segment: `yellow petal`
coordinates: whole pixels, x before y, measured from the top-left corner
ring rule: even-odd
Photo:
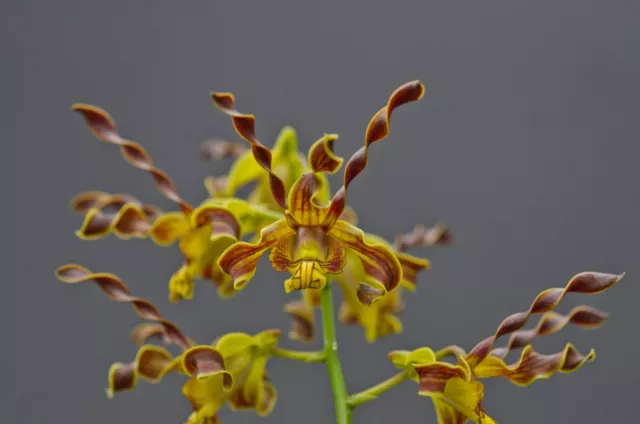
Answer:
[[[483,385],[479,381],[472,379],[468,363],[463,358],[459,358],[458,366],[442,362],[435,362],[424,365],[415,365],[414,367],[419,377],[420,386],[419,395],[432,397],[437,411],[439,422],[448,423],[464,423],[467,418],[476,423],[489,424],[495,422],[483,411],[482,402],[484,396]]]
[[[188,217],[184,214],[180,212],[171,212],[160,216],[154,222],[150,230],[150,234],[153,241],[159,245],[164,246],[170,245],[183,236],[191,229]]]
[[[221,392],[231,390],[233,383],[233,377],[231,373],[226,370],[223,354],[214,347],[203,345],[199,345],[187,349],[182,356],[182,365],[185,372],[203,386],[205,390],[209,392],[212,397]]]
[[[249,150],[235,160],[228,174],[226,191],[224,192],[224,196],[233,196],[238,189],[260,178],[263,174],[267,174],[256,161],[253,156],[252,152]]]

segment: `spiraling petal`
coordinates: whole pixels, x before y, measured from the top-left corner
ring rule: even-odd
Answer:
[[[286,209],[286,203],[285,186],[283,182],[274,172],[272,168],[272,152],[265,146],[259,142],[255,135],[255,117],[252,115],[239,113],[235,108],[235,99],[232,93],[212,93],[211,96],[214,104],[224,113],[231,117],[234,128],[241,137],[251,144],[251,150],[255,159],[260,165],[264,169],[269,173],[269,177],[272,194],[277,203],[284,209]]]
[[[115,122],[111,116],[104,110],[95,106],[84,104],[73,104],[72,110],[81,114],[95,137],[102,141],[117,145],[119,146],[123,157],[128,163],[137,168],[148,172],[152,177],[156,184],[157,189],[168,199],[178,203],[182,211],[186,213],[191,211],[192,207],[178,195],[175,185],[171,179],[162,171],[154,166],[153,162],[150,157],[141,145],[135,142],[122,138]]]
[[[367,280],[358,287],[358,297],[364,304],[370,304],[398,286],[402,280],[402,269],[399,260],[390,249],[381,244],[370,244],[366,242],[362,230],[343,221],[337,221],[327,234],[343,243],[360,258]]]
[[[130,363],[115,363],[110,367],[108,376],[109,386],[107,390],[107,396],[112,397],[116,392],[133,389],[136,385],[139,376],[152,383],[158,383],[168,372],[183,372],[181,363],[182,357],[173,358],[169,352],[160,347],[149,345],[145,345],[140,348],[134,361]]]
[[[571,310],[569,314],[564,315],[551,311],[544,314],[539,321],[535,328],[528,330],[523,330],[517,331],[511,334],[507,346],[491,350],[491,355],[504,359],[512,350],[522,348],[530,344],[536,337],[550,335],[557,333],[568,324],[572,324],[584,328],[590,329],[599,327],[607,320],[607,314],[585,305],[580,305]]]
[[[106,213],[96,207],[89,210],[86,215],[80,229],[76,231],[76,235],[83,240],[93,240],[101,238],[113,233],[120,239],[143,238],[147,237],[151,228],[148,217],[142,207],[133,203],[127,203],[120,208],[116,213]]]
[[[161,340],[165,344],[170,344],[170,340],[167,340],[166,335],[164,328],[161,324],[144,322],[140,324],[136,325],[130,333],[130,337],[138,347],[147,344],[151,340],[156,338]]]
[[[248,283],[255,273],[257,264],[262,254],[276,243],[280,239],[294,234],[294,232],[287,224],[286,220],[280,220],[264,228],[260,233],[260,237],[256,243],[237,242],[224,251],[218,262],[222,270],[233,278],[234,288],[240,289]]]
[[[354,153],[347,163],[344,173],[344,182],[342,187],[337,191],[332,200],[325,221],[326,227],[331,227],[334,223],[341,215],[347,203],[347,190],[352,181],[363,171],[367,164],[369,146],[374,143],[384,139],[388,136],[391,115],[396,108],[407,103],[419,100],[424,95],[424,86],[418,81],[412,81],[400,86],[390,97],[386,106],[377,112],[371,120],[366,130],[365,137],[364,146]]]
[[[342,158],[337,156],[334,152],[334,146],[335,142],[338,138],[338,134],[325,134],[322,138],[316,141],[309,150],[308,157],[309,164],[314,173],[327,172],[325,173],[333,174],[339,170],[343,162]]]
[[[473,368],[473,374],[478,378],[485,378],[502,376],[519,386],[527,386],[539,379],[547,379],[557,372],[564,373],[574,372],[587,362],[595,360],[595,351],[592,350],[586,355],[581,354],[573,345],[567,344],[563,350],[557,353],[549,355],[544,355],[535,351],[531,345],[525,347],[518,362],[509,366],[500,358],[493,356],[488,356]]]
[[[532,304],[528,311],[513,314],[504,319],[496,331],[494,335],[485,339],[476,345],[469,354],[467,358],[472,367],[473,367],[489,355],[492,350],[497,339],[507,334],[513,333],[521,329],[527,322],[530,316],[534,314],[539,314],[552,311],[568,293],[596,294],[604,291],[616,284],[625,274],[618,275],[592,272],[583,272],[573,276],[564,288],[553,288],[545,290],[538,295]]]
[[[111,301],[130,303],[138,315],[144,319],[156,322],[162,325],[165,331],[167,339],[186,350],[190,346],[190,342],[176,326],[169,321],[164,319],[157,308],[148,300],[137,297],[131,295],[126,285],[115,275],[108,273],[94,273],[82,266],[74,264],[69,264],[61,267],[56,270],[56,277],[63,282],[71,284],[90,282],[94,282]]]
[[[104,214],[109,214],[116,215],[126,204],[132,204],[140,207],[148,220],[152,221],[162,212],[156,205],[144,204],[133,196],[126,194],[112,194],[99,191],[88,191],[80,193],[73,198],[70,203],[71,210],[81,214],[85,214],[94,208],[98,209]]]

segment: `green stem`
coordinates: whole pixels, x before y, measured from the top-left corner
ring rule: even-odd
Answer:
[[[324,351],[302,351],[292,350],[281,348],[275,348],[272,353],[275,356],[283,358],[288,359],[306,362],[325,362],[325,355]]]
[[[351,411],[347,404],[347,398],[348,396],[338,353],[338,347],[336,337],[334,317],[334,312],[330,279],[321,291],[321,305],[324,347],[325,360],[328,370],[334,397],[337,424],[351,424]]]
[[[352,395],[348,398],[347,403],[350,408],[353,408],[361,404],[375,399],[376,397],[407,379],[407,372],[403,371],[384,381],[361,392]]]

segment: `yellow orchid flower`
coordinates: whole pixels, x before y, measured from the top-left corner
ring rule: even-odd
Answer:
[[[252,336],[244,333],[230,333],[221,337],[211,345],[198,345],[184,335],[176,325],[162,317],[158,309],[147,300],[130,295],[128,287],[116,276],[108,273],[95,273],[79,265],[72,264],[60,267],[56,272],[58,279],[69,284],[94,282],[109,299],[119,302],[130,303],[139,316],[148,321],[134,329],[132,336],[136,342],[141,345],[134,361],[127,363],[115,362],[109,369],[107,396],[113,397],[115,393],[135,388],[139,377],[151,383],[159,383],[167,373],[179,373],[189,377],[183,387],[182,392],[192,405],[193,411],[187,420],[188,424],[208,424],[217,423],[217,412],[226,402],[234,409],[255,409],[260,416],[268,415],[274,407],[277,397],[277,392],[266,376],[266,364],[276,348],[280,334],[280,330],[266,330]],[[175,357],[162,347],[146,344],[151,338],[160,335],[166,344],[175,344],[183,351]]]
[[[416,81],[402,86],[393,93],[385,107],[375,114],[366,131],[364,146],[355,153],[346,165],[343,185],[327,206],[319,205],[316,196],[323,184],[318,175],[322,173],[335,173],[343,161],[332,152],[337,135],[326,135],[315,143],[309,151],[308,160],[313,171],[300,176],[286,195],[285,183],[273,172],[272,152],[255,138],[255,117],[241,114],[234,109],[234,96],[229,93],[214,93],[212,97],[217,107],[233,118],[234,127],[239,135],[250,143],[255,160],[267,171],[272,195],[277,204],[285,210],[285,217],[264,228],[255,243],[238,242],[225,251],[218,261],[222,270],[232,276],[234,287],[240,289],[245,286],[255,273],[257,263],[264,252],[271,249],[270,260],[276,270],[290,272],[292,277],[285,281],[285,291],[323,288],[326,283],[326,274],[338,274],[347,263],[346,250],[353,252],[362,263],[366,278],[358,288],[358,298],[369,305],[397,286],[402,279],[401,265],[393,252],[384,245],[366,243],[362,230],[340,219],[346,205],[347,189],[350,184],[366,167],[368,150],[370,145],[387,137],[389,129],[389,118],[396,107],[422,98],[424,87],[420,82]]]
[[[267,415],[272,411],[277,399],[277,391],[266,376],[266,364],[277,345],[280,334],[280,330],[267,330],[252,336],[242,333],[230,333],[220,338],[215,344],[217,349],[224,353],[227,365],[234,377],[235,384],[229,399],[229,404],[234,410],[251,409],[256,411],[258,415],[263,416]]]
[[[169,297],[171,301],[192,298],[194,289],[194,279],[209,279],[218,287],[219,294],[224,297],[234,294],[230,277],[219,268],[217,260],[223,251],[245,234],[257,231],[280,217],[263,207],[250,205],[246,202],[238,199],[208,199],[195,209],[178,195],[174,183],[164,172],[155,167],[150,157],[141,145],[121,137],[115,122],[107,112],[94,106],[79,104],[72,108],[82,115],[92,132],[98,139],[120,146],[123,157],[132,165],[149,173],[155,181],[159,191],[166,197],[180,205],[180,211],[163,213],[153,206],[145,205],[129,195],[110,195],[100,192],[84,192],[72,201],[72,207],[75,211],[86,213],[84,221],[77,234],[82,239],[97,239],[112,233],[122,239],[151,237],[153,241],[162,246],[167,246],[177,241],[185,259],[184,265],[171,277],[169,285]]]
[[[263,416],[270,414],[277,400],[277,391],[266,376],[266,364],[276,346],[280,334],[279,330],[267,330],[252,336],[245,333],[230,333],[223,336],[212,346],[204,345],[191,346],[179,356],[174,358],[163,348],[151,345],[144,345],[140,348],[136,359],[130,364],[116,363],[110,367],[108,393],[112,396],[115,392],[134,389],[138,376],[152,383],[157,383],[169,372],[183,373],[189,377],[182,390],[183,394],[191,403],[193,410],[187,421],[188,424],[204,424],[217,423],[217,412],[225,403],[235,410],[254,409],[258,415]]]
[[[396,367],[406,370],[409,378],[420,383],[419,395],[432,397],[436,410],[439,424],[461,424],[469,420],[475,423],[490,424],[496,422],[483,410],[484,385],[478,380],[493,377],[503,377],[519,386],[527,386],[540,379],[547,379],[557,372],[564,373],[574,372],[587,362],[595,360],[595,353],[592,349],[587,355],[583,355],[569,342],[562,351],[549,355],[541,354],[535,351],[530,343],[538,336],[554,334],[570,323],[584,328],[598,328],[606,319],[606,314],[586,306],[578,306],[565,316],[553,311],[567,293],[596,294],[608,289],[621,279],[622,275],[604,274],[592,272],[584,272],[574,276],[564,288],[547,289],[538,295],[528,311],[510,315],[502,321],[494,335],[481,341],[468,353],[456,346],[450,346],[435,353],[426,347],[411,351],[392,351],[388,357]],[[524,348],[517,363],[509,365],[503,361],[510,351]],[[530,316],[536,314],[543,314],[537,326],[531,330],[521,330],[526,324]],[[494,348],[495,343],[501,336],[512,334],[506,347]],[[456,357],[456,365],[441,361],[448,356]]]
[[[225,250],[244,235],[273,222],[276,218],[265,210],[259,210],[238,199],[212,199],[204,202],[190,214],[175,212],[162,215],[155,221],[149,230],[149,234],[153,241],[162,246],[167,246],[179,240],[179,247],[185,259],[185,263],[172,277],[169,284],[170,300],[190,299],[193,295],[195,278],[211,280],[218,288],[218,292],[221,297],[228,297],[234,294],[231,278],[220,269],[217,260]]]

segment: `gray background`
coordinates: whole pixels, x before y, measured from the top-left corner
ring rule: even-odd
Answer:
[[[578,271],[629,272],[622,284],[601,296],[568,298],[561,311],[583,301],[613,313],[605,327],[595,332],[570,329],[535,344],[541,351],[554,352],[571,340],[584,352],[594,346],[599,358],[572,376],[560,375],[522,390],[502,381],[487,381],[485,407],[500,423],[618,423],[637,416],[640,345],[637,338],[638,265],[638,110],[640,62],[639,2],[628,0],[541,0],[310,2],[38,1],[4,1],[0,7],[2,156],[4,267],[0,314],[4,334],[0,416],[3,422],[108,423],[182,423],[190,406],[179,392],[183,380],[176,375],[157,385],[144,384],[110,401],[103,396],[108,367],[113,361],[133,359],[136,351],[126,336],[138,319],[129,306],[108,302],[94,286],[68,287],[54,279],[53,269],[70,261],[122,276],[134,293],[151,299],[188,334],[205,342],[224,332],[289,326],[280,305],[287,300],[280,276],[262,262],[259,276],[235,300],[223,303],[205,283],[199,286],[195,300],[171,306],[166,298],[168,278],[182,260],[177,248],[160,248],[147,241],[80,241],[72,234],[82,220],[68,210],[67,202],[78,192],[91,189],[130,193],[165,207],[171,207],[155,190],[149,176],[124,164],[117,149],[97,142],[68,107],[78,101],[97,104],[112,112],[125,136],[143,143],[158,165],[173,177],[183,197],[195,203],[204,197],[203,176],[226,173],[226,164],[208,164],[198,160],[199,141],[212,135],[236,139],[229,121],[209,103],[209,89],[235,92],[240,110],[257,114],[259,136],[269,144],[284,123],[295,125],[305,149],[324,132],[339,132],[338,152],[347,157],[361,145],[366,122],[399,83],[418,78],[429,87],[423,101],[400,110],[394,118],[391,139],[372,148],[369,167],[353,186],[349,202],[360,212],[362,227],[389,238],[421,222],[429,225],[441,219],[452,227],[458,243],[450,248],[416,252],[431,257],[435,269],[420,280],[418,293],[408,296],[404,335],[367,345],[359,328],[340,328],[341,350],[350,391],[360,390],[394,373],[385,356],[391,348],[440,347],[455,342],[468,348],[493,331],[504,315],[526,309],[540,289],[563,284]],[[268,423],[328,423],[334,419],[327,376],[323,367],[273,360],[269,368],[281,397]],[[385,422],[403,417],[406,422],[435,422],[430,400],[417,397],[415,384],[405,384],[355,412],[355,422]],[[256,422],[253,413],[232,414],[225,409],[222,422]]]

